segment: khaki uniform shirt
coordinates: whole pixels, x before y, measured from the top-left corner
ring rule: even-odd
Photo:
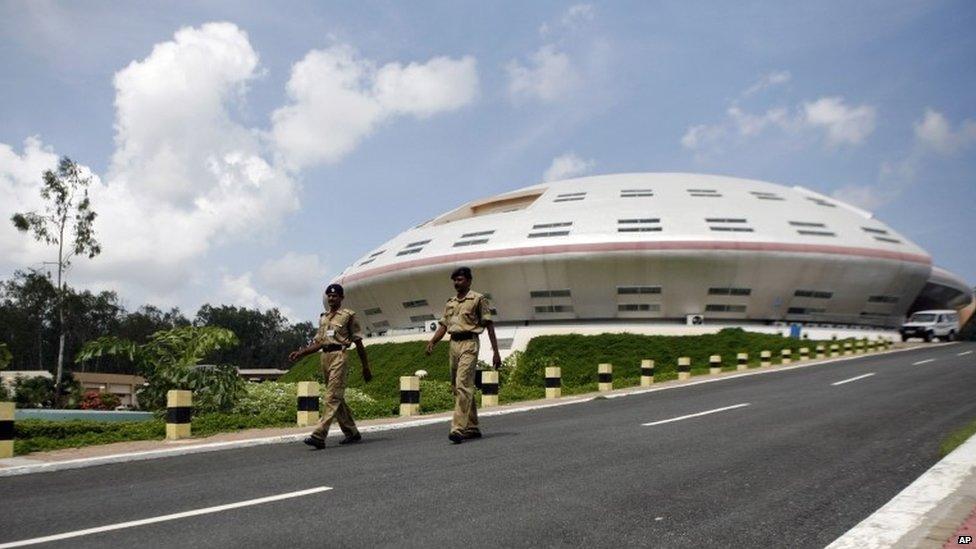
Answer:
[[[331,345],[336,344],[348,347],[358,340],[362,339],[362,330],[353,310],[341,308],[335,313],[324,312],[320,316],[320,326],[313,340],[317,344]]]
[[[462,300],[454,296],[447,301],[444,314],[438,322],[445,326],[449,334],[464,332],[482,333],[487,322],[492,320],[489,302],[485,295],[469,290]]]

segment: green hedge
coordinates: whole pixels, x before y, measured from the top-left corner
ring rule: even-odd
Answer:
[[[842,345],[845,340],[831,341],[799,340],[772,334],[748,332],[738,328],[729,328],[718,333],[693,336],[654,336],[630,334],[605,334],[586,336],[574,334],[536,337],[529,342],[523,358],[524,362],[511,374],[511,381],[522,386],[541,386],[544,382],[544,368],[549,365],[560,366],[564,391],[572,393],[574,388],[595,385],[597,381],[597,364],[610,362],[614,368],[615,386],[639,383],[641,359],[655,360],[655,380],[676,379],[677,359],[686,356],[691,358],[693,374],[707,373],[709,368],[708,360],[711,355],[721,355],[725,369],[732,369],[736,363],[736,353],[748,352],[750,365],[758,365],[761,350],[770,350],[773,355],[773,363],[779,363],[780,350],[788,348],[792,350],[794,360],[798,360],[800,347],[808,347],[813,357],[817,343],[828,345],[834,342]]]
[[[727,370],[735,367],[735,354],[749,352],[751,365],[758,365],[760,350],[772,350],[774,363],[778,363],[780,350],[790,348],[797,359],[799,347],[809,347],[813,355],[817,343],[842,343],[847,340],[829,341],[800,340],[727,328],[716,334],[693,336],[652,336],[620,334],[542,336],[532,339],[524,353],[513,353],[502,370],[499,399],[502,403],[544,398],[543,373],[547,365],[561,366],[563,394],[568,395],[597,391],[597,363],[606,362],[614,364],[614,384],[618,387],[638,385],[640,376],[640,360],[648,358],[655,360],[657,380],[676,378],[676,360],[681,356],[692,357],[693,373],[708,373],[708,356],[719,353]],[[431,357],[424,356],[425,342],[385,343],[367,347],[374,379],[364,385],[357,353],[350,352],[349,388],[345,397],[356,419],[365,419],[397,415],[399,401],[399,377],[423,368],[429,374],[421,383],[421,406],[424,413],[448,410],[453,407],[447,356],[449,343],[440,343]],[[247,385],[247,391],[229,414],[206,414],[192,418],[193,436],[205,436],[221,432],[252,428],[294,426],[296,414],[296,381],[318,381],[324,385],[317,355],[312,355],[297,363],[280,381]],[[32,452],[132,440],[163,439],[166,433],[162,418],[147,422],[116,422],[24,420],[16,423],[15,454]]]

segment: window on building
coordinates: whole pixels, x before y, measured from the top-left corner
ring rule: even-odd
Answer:
[[[547,223],[537,224],[533,225],[532,230],[540,229],[544,229],[564,227],[569,227],[574,224],[571,222],[556,222],[552,223]]]
[[[529,238],[568,236],[569,231],[546,231],[542,232],[530,233],[526,236]]]
[[[860,317],[877,318],[887,318],[891,315],[883,313],[865,311],[860,313]]]
[[[660,312],[660,304],[650,304],[644,303],[642,304],[618,304],[618,312]]]
[[[873,295],[868,297],[868,302],[873,303],[882,303],[893,304],[899,302],[900,298],[898,296],[882,295]]]
[[[750,191],[750,194],[754,195],[757,199],[766,200],[770,200],[781,201],[786,200],[775,193],[770,192]]]
[[[381,308],[372,308],[364,310],[364,314],[368,316],[372,316],[382,314],[382,312]]]
[[[410,316],[410,322],[419,322],[431,320],[435,320],[435,317],[431,314],[426,314],[422,315]]]
[[[620,197],[623,198],[650,197],[654,196],[652,189],[625,189],[620,191]]]
[[[462,234],[460,238],[468,238],[492,235],[496,230],[484,230],[486,231],[481,231]]]
[[[618,219],[618,232],[658,232],[662,230],[659,218],[633,218],[629,219]]]
[[[812,222],[789,221],[790,226],[803,227],[823,228],[827,226],[822,223]]]
[[[415,300],[403,302],[402,305],[405,308],[414,308],[428,306],[428,300],[423,299],[419,300]]]
[[[833,208],[837,206],[832,203],[822,199],[814,197],[806,197],[806,199],[820,206],[828,207]]]
[[[890,233],[886,230],[875,228],[867,227],[863,227],[862,225],[862,230],[866,232],[874,234],[885,235],[889,234]]]
[[[380,250],[369,255],[370,258],[374,258],[384,253],[385,253],[386,250],[384,249],[382,250]]]
[[[542,298],[565,297],[571,297],[571,291],[568,289],[560,289],[558,290],[540,290],[530,291],[530,298]]]
[[[822,299],[828,299],[832,298],[832,292],[799,289],[794,292],[794,297],[800,297]]]
[[[385,320],[381,321],[373,322],[372,325],[375,328],[384,328],[389,327],[389,322]]]
[[[661,286],[622,286],[617,288],[617,295],[655,294],[661,294]]]
[[[713,287],[708,290],[708,295],[722,295],[743,296],[747,296],[751,295],[751,288],[718,287]]]
[[[797,230],[797,233],[801,235],[815,236],[836,237],[836,233],[829,231],[805,230]]]
[[[793,307],[789,307],[787,313],[787,314],[796,315],[808,315],[825,313],[826,309],[822,308],[813,308]]]
[[[453,247],[459,247],[476,245],[488,243],[486,242],[490,241],[486,238],[482,239],[463,240],[453,243]]]
[[[570,305],[547,305],[543,306],[535,306],[534,309],[536,313],[562,313],[573,312],[573,307]]]
[[[426,240],[414,242],[408,244],[400,251],[395,255],[400,256],[412,254],[420,252],[424,248],[422,247],[432,241],[430,239]]]
[[[693,197],[721,197],[722,195],[717,191],[713,189],[687,189],[687,192]]]
[[[359,263],[358,265],[361,266],[369,264],[375,261],[375,258],[370,258]]]
[[[586,192],[576,192],[572,193],[565,193],[557,194],[553,202],[560,202],[579,201],[584,200],[586,196]]]
[[[885,242],[897,244],[901,244],[902,242],[901,241],[897,239],[879,236],[874,236],[874,240]]]
[[[752,228],[745,225],[748,221],[744,218],[734,218],[715,217],[711,218],[704,218],[711,231],[724,232],[753,232]]]
[[[745,312],[747,306],[743,305],[713,304],[706,304],[706,312]]]

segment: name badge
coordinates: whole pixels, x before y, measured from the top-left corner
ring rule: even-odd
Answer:
[[[329,337],[334,337],[335,335],[335,331],[334,329],[330,329],[326,331],[326,335]]]

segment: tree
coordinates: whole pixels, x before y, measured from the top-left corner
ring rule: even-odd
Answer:
[[[12,355],[8,348],[9,347],[5,344],[0,343],[0,370],[5,369],[12,361]]]
[[[218,326],[231,330],[241,339],[241,344],[232,348],[223,350],[215,355],[216,361],[229,363],[245,368],[287,367],[287,356],[289,352],[307,344],[309,336],[315,331],[311,323],[289,324],[288,320],[275,307],[263,312],[259,310],[226,305],[216,306],[205,304],[198,310],[195,321],[195,325]]]
[[[237,337],[230,330],[214,327],[184,326],[157,332],[144,344],[138,344],[132,341],[111,336],[102,337],[86,343],[75,359],[79,361],[91,360],[104,355],[124,356],[135,363],[148,382],[138,396],[141,406],[151,409],[165,408],[167,391],[174,389],[194,390],[195,408],[205,411],[229,410],[243,391],[244,382],[237,374],[236,369],[230,366],[197,367],[207,356],[238,343]]]
[[[72,257],[83,254],[92,259],[99,254],[101,249],[94,235],[93,223],[97,215],[92,208],[88,195],[91,177],[82,173],[81,167],[67,157],[61,157],[57,171],[46,170],[43,175],[43,183],[40,193],[47,205],[43,213],[31,212],[15,213],[11,219],[15,227],[22,232],[31,233],[35,240],[57,246],[57,298],[59,341],[55,381],[55,394],[60,396],[64,358],[65,335],[64,304],[67,271],[70,267]]]

